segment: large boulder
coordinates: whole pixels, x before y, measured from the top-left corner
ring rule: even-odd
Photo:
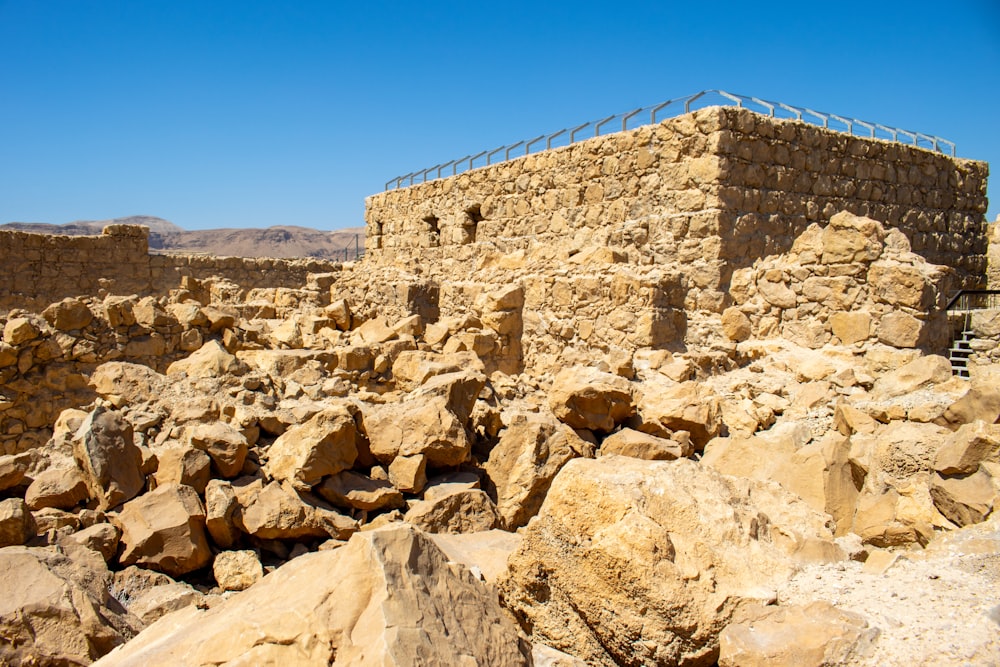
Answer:
[[[200,378],[221,377],[229,375],[241,375],[247,372],[248,366],[224,348],[218,340],[209,340],[199,349],[186,358],[173,362],[167,369],[167,375],[173,375],[184,374],[191,378]]]
[[[636,412],[633,403],[631,383],[623,377],[588,367],[572,367],[561,370],[556,376],[548,400],[553,413],[559,420],[574,428],[605,432],[609,432]]]
[[[497,507],[506,527],[512,529],[525,525],[538,511],[553,480],[564,465],[574,458],[592,454],[592,447],[578,436],[570,427],[543,413],[519,413],[512,416],[508,425],[501,433],[497,443],[484,466],[495,494]]]
[[[93,313],[86,304],[76,298],[68,297],[59,302],[52,304],[42,312],[42,316],[56,329],[62,331],[67,331],[83,329],[94,319]]]
[[[450,400],[443,396],[414,396],[403,402],[371,406],[363,409],[363,426],[370,443],[371,454],[381,462],[387,464],[398,456],[425,455],[428,465],[441,466],[453,466],[461,464],[468,456],[471,450],[471,444],[462,421],[448,406]]]
[[[350,665],[488,665],[495,667],[530,665],[529,647],[497,602],[494,592],[464,566],[452,562],[423,533],[402,523],[374,531],[358,533],[343,548],[307,554],[289,562],[241,594],[205,609],[190,606],[144,632],[129,644],[95,664],[101,667],[117,667],[177,664],[195,665],[212,664],[242,665],[275,664],[303,666]]]
[[[21,498],[8,498],[0,502],[0,547],[19,546],[24,544],[37,534],[37,525],[29,508]]]
[[[486,493],[478,489],[459,489],[413,503],[404,516],[404,521],[414,525],[429,533],[470,533],[486,531],[499,527],[500,519],[496,506]]]
[[[215,469],[221,477],[228,478],[234,477],[240,473],[244,464],[248,451],[248,443],[246,437],[232,426],[223,422],[215,422],[210,424],[199,424],[193,427],[188,436],[191,445],[195,448],[205,451],[209,456]]]
[[[15,666],[22,665],[67,666],[88,664],[137,634],[142,624],[109,595],[111,576],[99,554],[78,548],[71,558],[61,551],[53,548],[8,547],[0,551],[0,664]]]
[[[119,561],[124,565],[136,564],[174,576],[182,575],[205,566],[212,559],[205,531],[205,508],[194,489],[186,485],[168,484],[127,503],[117,518],[122,532],[121,538],[122,552]]]
[[[290,486],[274,481],[263,487],[259,481],[245,487],[235,487],[237,501],[239,506],[233,515],[234,524],[245,533],[262,539],[347,538],[357,529],[357,522],[335,511],[305,502],[300,494]]]
[[[524,626],[532,628],[532,638],[581,658],[591,665],[711,665],[718,652],[718,634],[745,606],[757,604],[807,559],[844,557],[833,542],[828,519],[776,485],[723,476],[688,459],[654,462],[615,456],[570,461],[555,479],[537,518],[526,527],[522,544],[509,560],[509,573],[497,583],[503,599]]]
[[[654,385],[642,391],[638,404],[638,417],[637,430],[662,437],[669,438],[675,431],[687,431],[690,435],[690,439],[696,450],[701,450],[709,440],[719,434],[722,426],[721,406],[718,398],[711,389],[696,381],[689,381],[672,386],[664,387]]]
[[[399,353],[392,365],[392,373],[397,387],[405,391],[409,391],[417,388],[434,376],[468,370],[473,371],[484,372],[484,365],[478,356],[473,352],[457,352],[449,354],[441,354],[433,352],[418,350],[407,350]]]
[[[142,471],[142,453],[134,443],[132,426],[120,413],[99,406],[87,416],[73,440],[73,453],[86,482],[91,497],[97,501],[97,508],[103,510],[112,508],[136,496],[145,487],[145,478]]]
[[[303,424],[291,428],[281,435],[269,448],[265,472],[274,479],[290,482],[298,488],[305,490],[315,485],[324,477],[349,469],[354,463],[358,455],[356,441],[356,426],[352,410],[343,405],[334,405],[319,412]]]
[[[317,493],[336,506],[351,509],[358,509],[367,511],[400,508],[404,506],[403,494],[386,480],[374,479],[353,471],[344,471],[326,478],[316,489]]]

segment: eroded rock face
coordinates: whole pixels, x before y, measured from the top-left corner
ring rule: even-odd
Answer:
[[[0,635],[0,662],[6,665],[81,665],[88,664],[138,633],[142,623],[122,608],[108,593],[111,577],[102,560],[95,552],[87,559],[87,549],[71,558],[52,548],[7,547],[0,550]]]
[[[492,591],[463,566],[452,563],[425,535],[410,526],[400,525],[357,534],[343,548],[304,555],[285,565],[243,593],[204,611],[190,606],[97,663],[101,667],[161,664],[205,664],[362,665],[471,664],[501,667],[530,664],[530,648],[500,608]]]
[[[565,369],[556,376],[549,397],[549,404],[556,417],[571,427],[609,433],[619,424],[635,413],[631,385],[625,378],[591,368],[574,367]]]
[[[96,500],[99,509],[110,509],[136,496],[145,486],[145,478],[142,472],[142,454],[133,441],[133,430],[131,424],[116,412],[99,407],[87,416],[73,440],[73,453],[86,481],[91,497]]]
[[[269,450],[269,460],[265,469],[272,478],[287,481],[299,488],[308,489],[315,485],[325,476],[335,474],[351,467],[358,455],[354,416],[346,406],[334,406],[325,409],[303,424],[289,429],[276,440]]]
[[[163,572],[173,576],[182,575],[202,567],[210,561],[211,555],[205,532],[205,509],[195,489],[185,485],[167,484],[126,504],[118,517],[122,532],[121,541],[124,548],[119,561],[125,565],[136,564]]]
[[[536,639],[596,665],[709,664],[718,650],[718,634],[742,607],[768,597],[766,591],[795,571],[797,559],[821,553],[830,558],[843,557],[833,542],[828,519],[775,485],[724,477],[685,459],[668,462],[651,462],[609,455],[595,460],[579,459],[568,463],[553,483],[537,519],[527,527],[522,544],[509,560],[509,574],[498,583],[504,602]]]

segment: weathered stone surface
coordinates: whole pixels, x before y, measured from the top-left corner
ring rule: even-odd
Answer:
[[[992,512],[998,494],[991,477],[985,470],[980,470],[975,473],[962,477],[945,477],[937,474],[933,477],[930,486],[930,493],[935,505],[941,513],[958,526],[965,526],[981,522]]]
[[[68,536],[64,539],[97,552],[101,555],[106,562],[110,562],[115,557],[120,538],[120,532],[117,527],[109,523],[97,523],[97,524],[84,528]]]
[[[138,564],[173,576],[182,575],[205,566],[210,561],[211,556],[205,532],[205,509],[195,490],[186,485],[168,484],[127,503],[117,518],[122,531],[121,539],[122,549],[120,561],[123,565]]]
[[[494,594],[462,565],[454,564],[425,536],[410,526],[400,525],[356,534],[343,548],[306,554],[290,562],[243,593],[206,610],[189,608],[148,630],[129,645],[98,662],[99,667],[162,664],[279,664],[288,665],[373,664],[424,665],[439,664],[509,666],[529,664],[529,648],[497,603]]]
[[[511,417],[508,427],[503,430],[484,467],[495,492],[497,507],[506,528],[512,529],[525,525],[538,511],[553,480],[564,465],[573,458],[592,454],[592,447],[578,436],[571,428],[542,413],[520,413]]]
[[[263,577],[263,569],[256,552],[248,550],[223,551],[216,555],[212,567],[214,577],[220,588],[225,591],[241,591],[247,589]]]
[[[264,469],[273,479],[289,481],[298,488],[305,490],[315,485],[325,476],[335,474],[352,466],[358,455],[356,441],[356,426],[352,409],[342,405],[334,405],[317,413],[305,423],[291,428],[280,436],[268,450],[269,459]]]
[[[8,498],[0,502],[0,547],[15,546],[20,546],[36,535],[37,527],[33,516],[29,508],[21,498]]]
[[[624,378],[589,367],[571,367],[560,371],[553,382],[548,398],[553,414],[561,421],[572,427],[604,432],[609,432],[635,413],[630,382]]]
[[[723,332],[730,341],[741,342],[748,339],[752,334],[752,324],[749,318],[741,311],[736,307],[731,307],[723,311],[721,322]]]
[[[25,501],[32,510],[37,510],[47,506],[62,509],[71,509],[86,500],[89,496],[88,487],[80,470],[76,466],[68,468],[51,468],[43,471],[37,475],[25,492]]]
[[[962,425],[935,454],[934,469],[943,475],[967,475],[976,472],[983,461],[997,462],[1000,458],[1000,425],[978,421]]]
[[[87,416],[73,440],[73,453],[87,484],[90,496],[97,501],[97,508],[103,510],[112,508],[136,496],[145,486],[145,478],[142,472],[142,454],[134,443],[132,426],[117,412],[98,407]]]
[[[953,428],[962,424],[968,424],[978,420],[984,421],[988,424],[995,424],[1000,418],[1000,386],[996,383],[996,378],[991,377],[984,381],[973,380],[971,389],[949,406],[942,415],[943,422],[948,424]]]
[[[165,615],[196,603],[204,597],[199,591],[188,584],[181,582],[171,582],[157,585],[140,592],[137,597],[128,603],[128,610],[148,625],[153,623]]]
[[[842,344],[849,345],[867,340],[870,335],[872,319],[870,313],[860,312],[838,312],[830,315],[830,323],[833,334],[839,338]]]
[[[382,463],[389,463],[398,456],[425,455],[429,464],[440,466],[451,466],[461,464],[470,453],[471,445],[462,422],[448,407],[448,401],[445,397],[428,396],[413,398],[402,403],[391,403],[363,408],[363,423],[365,432],[369,440],[371,453]]]
[[[902,348],[916,348],[920,342],[924,327],[924,322],[904,312],[893,311],[885,314],[879,321],[877,333],[879,341],[892,346]]]
[[[412,505],[404,516],[404,520],[429,533],[469,533],[487,531],[499,527],[501,520],[495,504],[483,491],[476,489],[463,489],[421,501]]]
[[[689,438],[680,443],[676,440],[662,438],[628,428],[624,428],[606,438],[601,444],[600,451],[601,455],[610,455],[614,454],[649,460],[671,460],[691,455],[693,451]]]
[[[718,434],[722,425],[721,412],[718,398],[709,389],[694,381],[689,381],[665,388],[654,387],[642,390],[638,405],[639,419],[638,430],[667,438],[675,431],[687,431],[696,450],[702,449],[707,442]]]
[[[405,391],[409,391],[418,387],[435,375],[458,372],[465,370],[484,371],[483,361],[473,352],[457,352],[450,354],[443,354],[432,352],[413,350],[401,352],[394,361],[392,367],[392,374],[398,388]]]
[[[6,344],[13,346],[17,346],[37,338],[41,333],[40,327],[29,318],[21,317],[16,317],[7,320],[3,332],[3,339]]]
[[[779,607],[765,607],[742,622],[728,625],[720,634],[719,667],[816,667],[857,664],[865,656],[880,632],[875,628],[871,628],[861,615],[841,610],[827,602],[818,602],[805,606]]]
[[[217,473],[224,478],[231,478],[237,476],[241,471],[248,452],[248,443],[246,437],[240,432],[228,424],[221,422],[208,424],[197,424],[188,435],[191,446],[204,451],[208,454]]]
[[[94,552],[92,559],[75,552],[72,559],[54,549],[11,547],[0,550],[0,635],[0,663],[7,665],[83,665],[88,664],[135,635],[141,626],[139,620],[126,612],[108,593],[111,577],[100,557]]]
[[[83,329],[93,320],[93,314],[87,305],[78,299],[72,298],[67,298],[51,305],[42,312],[42,316],[57,330],[64,331]]]
[[[434,542],[448,557],[451,561],[462,563],[476,574],[480,574],[488,583],[493,583],[507,571],[507,562],[510,555],[515,551],[522,541],[521,534],[496,529],[488,531],[471,533],[436,533],[430,535]]]
[[[206,528],[213,542],[220,547],[225,549],[231,547],[238,538],[239,530],[234,524],[234,514],[238,508],[238,504],[235,492],[231,483],[221,480],[213,479],[207,484],[205,492],[206,522]]]
[[[427,458],[422,453],[411,456],[397,456],[388,467],[388,481],[398,490],[410,493],[420,493],[424,488],[427,482],[426,468]]]
[[[3,491],[30,483],[31,480],[26,478],[31,465],[31,457],[28,452],[16,455],[8,455],[0,456],[0,491]]]
[[[534,639],[576,656],[593,665],[644,664],[708,664],[717,656],[719,632],[746,606],[795,571],[792,553],[832,544],[825,518],[777,486],[725,477],[686,459],[668,462],[651,462],[623,457],[602,457],[595,460],[578,459],[566,465],[553,484],[538,517],[525,529],[523,545],[509,558],[510,573],[498,582],[502,598],[523,624],[532,629]]]
[[[203,494],[211,476],[211,460],[206,453],[198,449],[178,444],[178,445],[161,449],[156,454],[158,461],[158,465],[155,477],[157,485],[162,486],[169,484],[179,484],[192,487],[199,495]]]
[[[910,393],[918,389],[928,387],[945,382],[953,377],[950,362],[944,357],[936,355],[929,355],[914,360],[884,375],[877,380],[873,388],[873,395],[878,399],[887,399]]]
[[[486,376],[476,370],[465,370],[453,373],[442,373],[429,378],[406,399],[408,401],[414,398],[431,397],[440,397],[445,399],[447,408],[454,414],[463,425],[468,423],[476,401],[486,382]]]
[[[293,488],[274,482],[262,487],[257,483],[244,489],[236,488],[240,508],[234,514],[235,525],[249,535],[265,539],[295,539],[315,537],[332,537],[346,540],[357,528],[357,522],[337,512],[306,503]]]
[[[343,471],[325,479],[316,489],[321,496],[336,506],[370,511],[375,510],[401,508],[405,504],[401,491],[385,480],[376,480],[352,471]]]
[[[221,377],[229,375],[243,375],[247,370],[247,366],[235,356],[226,350],[218,340],[209,340],[201,348],[184,359],[172,363],[167,369],[167,375],[175,375],[184,374],[191,378],[200,378]]]

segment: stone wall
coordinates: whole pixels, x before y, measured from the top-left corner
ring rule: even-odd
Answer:
[[[40,234],[15,231],[0,231],[0,259],[5,277],[0,285],[0,309],[23,308],[37,311],[65,297],[119,295],[162,295],[179,286],[183,278],[188,277],[201,281],[216,278],[238,284],[244,291],[259,288],[299,288],[306,284],[309,274],[339,272],[341,263],[312,259],[286,259],[219,257],[194,255],[150,255],[148,249],[148,229],[140,226],[114,225],[105,228],[100,236],[73,236]]]
[[[719,311],[727,305],[724,295],[732,270],[751,264],[758,257],[788,251],[794,239],[812,222],[822,223],[843,209],[903,230],[914,249],[930,261],[955,267],[963,284],[978,283],[986,268],[986,164],[886,141],[856,137],[794,121],[769,118],[744,109],[713,107],[626,132],[614,134],[370,197],[366,200],[367,246],[372,262],[406,264],[418,259],[428,268],[463,254],[465,245],[479,246],[478,256],[491,250],[504,254],[546,246],[558,247],[567,257],[593,246],[610,246],[626,254],[629,263],[681,264],[694,281],[689,307]]]

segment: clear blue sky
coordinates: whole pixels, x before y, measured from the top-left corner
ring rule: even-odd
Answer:
[[[720,88],[939,135],[958,143],[958,155],[993,162],[989,219],[1000,214],[1000,0],[817,3],[811,2],[520,2],[397,2],[149,0],[0,0],[0,221],[60,222],[141,214],[160,216],[188,229],[293,224],[331,229],[363,224],[363,200],[392,177],[462,155],[707,88]]]

